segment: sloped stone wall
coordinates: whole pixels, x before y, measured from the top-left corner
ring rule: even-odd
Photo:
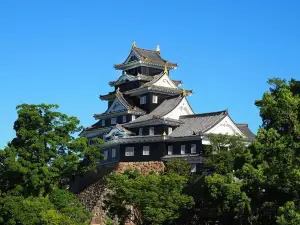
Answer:
[[[164,166],[163,162],[157,161],[151,161],[149,162],[120,162],[115,169],[116,172],[120,172],[121,173],[123,172],[127,169],[139,170],[141,173],[146,174],[152,171],[157,172],[159,173],[164,171],[165,166]]]
[[[104,200],[109,191],[111,191],[106,188],[106,184],[104,176],[109,173],[103,173],[102,177],[95,183],[94,183],[82,191],[78,194],[78,198],[83,205],[90,211],[91,211],[93,216],[90,225],[106,225],[106,213],[103,209],[104,205]],[[164,166],[163,162],[155,161],[151,162],[119,162],[116,166],[112,171],[121,173],[128,169],[139,170],[141,173],[146,174],[152,171],[159,173],[164,171]],[[117,218],[113,221],[117,224]],[[130,223],[125,224],[129,225]],[[99,170],[101,171],[101,167]]]

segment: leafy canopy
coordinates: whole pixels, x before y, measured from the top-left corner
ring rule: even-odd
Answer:
[[[32,195],[36,196],[48,194],[57,187],[62,188],[69,184],[75,176],[89,170],[94,169],[98,161],[102,156],[98,148],[94,145],[88,146],[86,138],[74,138],[73,135],[82,129],[77,118],[56,111],[57,105],[51,105],[41,104],[39,105],[25,104],[17,106],[18,117],[14,124],[14,128],[16,132],[16,136],[0,154],[0,191],[28,196]],[[97,142],[102,141],[97,139]]]
[[[71,193],[65,190],[56,190],[51,193],[49,197],[35,197],[31,196],[25,199],[23,196],[14,196],[4,195],[0,196],[0,224],[13,225],[19,224],[26,225],[38,225],[42,224],[49,225],[63,225],[67,224],[80,225],[88,224],[90,217],[89,213],[83,208],[75,196]]]
[[[107,178],[109,188],[113,191],[106,204],[108,206],[110,214],[113,218],[116,214],[122,221],[131,220],[136,224],[162,224],[167,221],[170,222],[179,217],[180,208],[190,208],[193,204],[193,199],[186,195],[182,194],[182,191],[187,181],[187,178],[176,173],[168,172],[161,175],[155,173],[145,174],[135,171],[127,171],[122,174],[114,173]],[[131,206],[133,210],[133,216],[131,213]]]

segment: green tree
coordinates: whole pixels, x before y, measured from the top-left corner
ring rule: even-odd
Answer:
[[[270,90],[264,94],[261,100],[256,101],[256,104],[259,108],[263,123],[258,132],[257,140],[250,148],[252,159],[244,164],[239,174],[245,184],[245,190],[251,199],[251,205],[255,213],[253,217],[254,224],[275,224],[278,209],[286,204],[286,202],[295,202],[295,207],[299,209],[300,185],[300,97],[293,90],[295,81],[291,80],[288,84],[285,80],[275,79],[270,79],[269,82],[271,86]],[[287,204],[285,207],[291,206]]]
[[[215,209],[217,219],[223,224],[247,224],[248,220],[248,216],[251,214],[250,202],[251,200],[242,189],[243,183],[241,182],[235,182],[232,174],[222,175],[216,173],[211,176],[206,176],[205,181],[206,187],[208,188],[208,192],[211,198],[211,207]]]
[[[74,195],[69,192],[65,190],[56,190],[51,193],[49,197],[34,197],[32,196],[25,198],[22,196],[16,196],[2,195],[0,198],[0,224],[11,225],[38,225],[42,224],[49,225],[66,225],[64,224],[82,225],[86,224],[87,225],[90,219],[90,215],[81,205]]]
[[[165,163],[165,171],[171,173],[176,173],[185,177],[188,178],[190,177],[190,166],[186,161],[182,160],[174,160]]]
[[[131,220],[136,224],[162,224],[167,221],[171,222],[179,217],[180,209],[192,207],[193,203],[192,198],[181,193],[187,181],[187,178],[176,173],[168,172],[161,175],[156,173],[142,174],[136,171],[127,171],[122,174],[114,173],[107,178],[108,186],[112,191],[106,203],[108,207],[111,217],[118,216],[121,220],[123,222],[127,220]]]
[[[287,202],[284,206],[279,208],[279,212],[277,218],[277,223],[280,225],[299,225],[300,223],[300,210],[296,208],[294,202]]]
[[[99,160],[102,156],[97,145],[89,146],[86,138],[74,138],[74,134],[82,129],[77,118],[56,111],[58,105],[50,105],[42,104],[38,105],[22,104],[17,107],[18,117],[14,124],[14,128],[16,132],[16,136],[0,154],[0,191],[13,194],[22,194],[24,197],[32,195],[37,196],[42,195],[46,195],[58,187],[63,188],[70,184],[75,176],[89,170],[94,169]],[[99,143],[102,141],[97,138],[95,141]]]

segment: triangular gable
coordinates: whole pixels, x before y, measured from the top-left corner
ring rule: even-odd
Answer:
[[[163,87],[174,88],[178,89],[178,86],[174,84],[174,83],[167,74],[165,74],[162,76],[154,83],[151,85],[159,86]]]
[[[180,116],[191,115],[195,114],[194,113],[188,102],[186,98],[184,97],[176,107],[170,112],[164,116],[162,117],[165,118],[174,119],[178,120]]]
[[[105,136],[105,138],[108,138],[112,136],[112,135],[115,136],[123,137],[125,134],[125,132],[121,130],[116,127],[114,128],[112,128]]]
[[[126,81],[124,80],[132,81],[138,79],[136,77],[125,74],[123,74],[123,76],[122,74],[116,82],[117,82]]]
[[[129,55],[123,64],[125,64],[129,62],[136,61],[140,60],[139,59],[137,55],[135,54],[133,50],[132,49]]]
[[[126,110],[126,107],[123,105],[121,103],[116,97],[115,99],[111,106],[110,107],[105,113],[110,113],[120,111]]]
[[[245,136],[231,119],[227,114],[227,116],[213,127],[204,133],[207,134],[216,134],[237,135],[241,136],[245,138]]]

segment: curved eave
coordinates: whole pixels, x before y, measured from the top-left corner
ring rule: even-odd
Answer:
[[[127,95],[132,95],[132,96],[146,93],[151,92],[160,93],[162,94],[175,95],[181,94],[183,91],[183,89],[173,88],[169,88],[157,86],[148,86],[150,87],[139,88],[131,90],[124,92]],[[186,90],[187,97],[193,94],[193,90]]]
[[[149,119],[144,121],[136,122],[136,124],[133,120],[131,123],[123,124],[122,124],[124,127],[131,128],[147,126],[152,125],[169,125],[178,126],[182,124],[182,122],[178,120],[179,121],[171,120],[173,119],[161,118],[154,119],[156,118],[152,119]]]
[[[138,61],[132,61],[127,63],[119,64],[115,64],[114,67],[115,69],[120,70],[125,70],[139,66],[154,67],[160,69],[164,69],[165,65],[166,64],[154,63],[148,61],[140,60]],[[167,68],[169,70],[175,69],[179,66],[178,65],[177,63],[169,63],[168,61]]]
[[[106,113],[100,114],[94,114],[93,118],[94,117],[96,119],[104,119],[116,116],[127,115],[143,115],[147,113],[145,112],[143,112],[135,110],[122,110],[124,111],[120,111],[111,113],[104,114]]]
[[[102,95],[101,95],[98,97],[102,100],[106,100],[107,101],[111,100],[115,98],[115,93],[112,94]]]

